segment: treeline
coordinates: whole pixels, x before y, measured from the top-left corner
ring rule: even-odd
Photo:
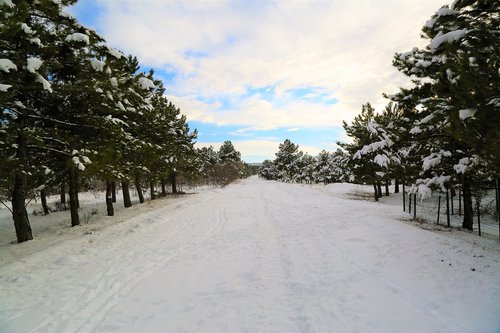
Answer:
[[[434,191],[458,193],[463,196],[464,208],[463,227],[472,231],[473,221],[473,198],[480,200],[487,190],[495,188],[498,197],[500,170],[500,36],[497,31],[500,24],[497,1],[479,1],[457,0],[450,6],[442,6],[422,28],[422,37],[428,40],[428,45],[422,49],[415,48],[409,52],[396,54],[392,63],[398,70],[411,78],[414,85],[410,88],[402,88],[395,95],[385,95],[390,101],[382,112],[376,113],[369,103],[363,105],[361,112],[350,124],[344,122],[343,127],[353,142],[339,144],[347,158],[343,159],[346,177],[358,183],[373,184],[375,199],[382,195],[381,185],[391,182],[399,182],[408,185],[408,193],[417,194],[423,199],[430,197]],[[282,180],[296,180],[286,177]]]
[[[131,207],[129,187],[134,186],[138,193],[140,202],[144,202],[143,187],[149,187],[151,198],[155,198],[156,184],[161,183],[163,193],[167,182],[172,184],[172,192],[176,192],[176,180],[179,175],[190,179],[203,178],[208,181],[219,174],[212,169],[234,164],[234,173],[225,183],[243,175],[244,164],[219,152],[216,159],[207,160],[214,151],[193,148],[198,133],[189,129],[186,118],[175,105],[165,99],[163,83],[152,72],[141,72],[137,57],[128,56],[108,46],[103,38],[94,31],[78,23],[76,19],[63,11],[65,7],[74,4],[76,0],[63,0],[15,1],[7,0],[0,3],[0,201],[10,201],[18,243],[33,239],[25,202],[37,190],[45,204],[47,191],[52,188],[68,189],[72,227],[80,224],[78,194],[83,182],[89,179],[101,179],[106,185],[106,199],[108,215],[113,215],[112,193],[116,182],[121,183],[125,207]]]
[[[345,152],[340,149],[332,153],[323,150],[319,155],[314,157],[299,150],[299,145],[295,144],[287,139],[279,145],[279,150],[276,154],[276,160],[265,160],[259,169],[259,175],[268,180],[275,180],[287,182],[312,183],[322,183],[327,184],[337,182],[348,181],[350,176],[346,172],[346,167],[349,157]]]

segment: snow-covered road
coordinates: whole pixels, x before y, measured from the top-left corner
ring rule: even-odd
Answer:
[[[500,253],[495,245],[458,232],[431,232],[397,220],[401,215],[399,206],[356,200],[346,194],[358,188],[352,185],[310,186],[267,182],[254,177],[226,188],[165,200],[161,207],[95,233],[64,242],[0,268],[0,332],[494,332],[500,330]]]

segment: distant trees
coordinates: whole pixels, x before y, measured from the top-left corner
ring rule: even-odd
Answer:
[[[322,183],[326,184],[336,182],[347,181],[349,177],[349,172],[347,169],[347,154],[340,149],[333,153],[322,151],[318,156],[314,157],[304,153],[299,150],[299,146],[287,139],[279,145],[275,160],[265,160],[262,164],[259,170],[259,176],[269,180],[275,180],[287,182],[310,183]]]
[[[230,183],[238,179],[247,177],[253,174],[252,168],[241,160],[241,153],[237,151],[231,141],[225,141],[216,152],[212,146],[202,148],[198,150],[198,155],[199,171],[205,184],[214,184],[220,186],[226,186]]]

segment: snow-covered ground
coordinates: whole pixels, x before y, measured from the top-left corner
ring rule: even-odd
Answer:
[[[114,219],[99,218],[81,227],[64,229],[54,236],[47,231],[37,233],[34,241],[16,245],[6,241],[14,235],[0,237],[0,268],[0,332],[498,332],[500,328],[500,248],[498,241],[458,231],[425,230],[410,222],[401,221],[409,217],[401,212],[400,201],[395,197],[385,198],[381,204],[363,199],[371,189],[345,184],[311,186],[270,182],[251,178],[223,189],[213,189],[196,194],[164,199],[129,210],[121,210]],[[57,220],[58,214],[53,214],[44,225]]]

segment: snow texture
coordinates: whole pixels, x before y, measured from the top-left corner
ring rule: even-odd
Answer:
[[[26,68],[29,72],[34,73],[40,68],[43,63],[43,61],[39,59],[34,57],[31,57],[27,59],[27,66]]]
[[[42,84],[44,90],[46,90],[52,93],[51,85],[44,77],[37,73],[36,77],[36,81]]]
[[[96,59],[92,59],[94,60],[91,60],[91,65],[94,70],[98,72],[103,72],[105,64],[104,62]]]
[[[138,82],[141,88],[145,90],[153,89],[156,88],[153,81],[147,78],[143,77],[142,77],[138,79]]]
[[[496,332],[500,326],[500,286],[497,281],[500,274],[498,242],[457,231],[449,232],[425,230],[397,220],[408,216],[401,212],[400,197],[381,199],[382,204],[359,199],[370,194],[370,188],[347,184],[309,186],[269,182],[253,178],[221,189],[211,189],[192,195],[155,201],[117,212],[116,216],[56,232],[48,227],[51,221],[65,221],[56,214],[36,217],[34,241],[21,244],[10,244],[7,235],[14,235],[8,209],[0,209],[10,229],[3,225],[0,234],[0,287],[3,295],[0,304],[0,332],[335,332]],[[99,205],[86,203],[81,196],[83,210],[89,205],[105,213],[102,194]]]
[[[32,34],[33,32],[31,28],[25,23],[22,23],[21,25],[21,29],[27,34]]]
[[[11,60],[3,58],[1,59],[0,60],[0,70],[8,73],[9,72],[12,70],[17,70],[17,67]]]
[[[11,1],[13,0],[0,0],[0,7],[3,6],[7,6],[11,8],[15,7],[14,6],[13,2]]]
[[[108,48],[108,53],[114,57],[118,59],[119,59],[124,56],[123,55],[123,54],[117,50],[116,50],[112,48]]]
[[[12,86],[13,85],[4,84],[0,84],[0,92],[7,92],[9,88],[10,89]]]
[[[438,9],[437,14],[438,17],[446,16],[450,16],[457,15],[458,13],[458,12],[452,9],[445,7]]]
[[[89,36],[85,34],[81,33],[75,33],[68,35],[65,40],[68,42],[74,41],[77,42],[82,42],[88,45],[90,42]]]
[[[461,120],[465,120],[471,118],[476,114],[477,110],[478,109],[463,109],[459,111],[459,117]]]
[[[442,32],[438,33],[431,41],[429,45],[431,52],[435,52],[443,43],[450,43],[458,41],[464,37],[468,32],[468,30],[466,29],[459,29],[461,30],[456,30],[448,32],[449,33],[442,34]]]

